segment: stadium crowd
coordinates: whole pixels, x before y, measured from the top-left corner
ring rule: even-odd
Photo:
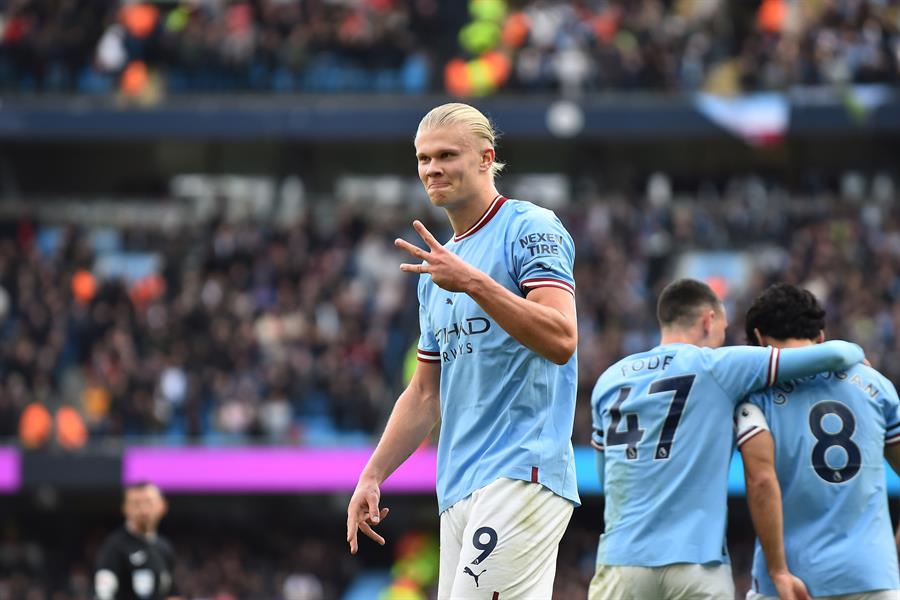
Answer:
[[[276,0],[132,3],[113,0],[98,2],[91,0],[11,0],[3,7],[0,79],[3,88],[25,91],[56,91],[107,92],[120,87],[127,92],[144,88],[152,78],[148,74],[160,71],[170,91],[289,91],[297,89],[312,91],[420,91],[428,85],[428,60],[425,42],[440,39],[435,22],[439,10],[434,0],[338,3],[322,1],[286,2]]]
[[[366,439],[380,428],[404,383],[405,364],[418,336],[414,277],[405,277],[396,267],[404,259],[391,244],[396,235],[415,240],[410,215],[343,206],[325,221],[308,213],[289,225],[215,222],[199,227],[132,229],[115,233],[39,224],[24,220],[5,222],[0,247],[0,419],[5,437],[20,434],[28,447],[50,443],[51,428],[25,408],[55,414],[61,407],[74,407],[85,423],[85,435],[73,441],[155,435],[172,441],[318,443],[329,435]],[[845,176],[842,189],[813,181],[793,194],[755,177],[739,178],[720,186],[701,185],[688,195],[673,193],[667,177],[655,174],[641,189],[619,194],[589,192],[558,213],[575,238],[580,380],[575,443],[589,443],[589,393],[597,375],[619,357],[656,343],[655,296],[692,251],[723,251],[744,271],[721,283],[734,324],[729,342],[739,344],[741,315],[753,297],[771,281],[782,280],[807,286],[821,298],[828,312],[828,336],[860,342],[873,365],[894,381],[900,381],[900,226],[890,177]],[[157,266],[139,274],[127,260],[122,277],[102,274],[112,257],[153,256]],[[432,229],[446,234],[444,223],[433,222]]]
[[[158,97],[157,92],[391,92],[420,93],[444,88],[481,93],[503,90],[574,93],[625,90],[692,91],[705,87],[721,91],[777,89],[806,84],[897,83],[900,72],[900,5],[894,0],[834,0],[737,2],[725,0],[581,0],[577,2],[546,0],[496,0],[467,3],[432,0],[363,0],[351,2],[260,0],[218,0],[133,3],[114,0],[5,0],[0,3],[0,90],[10,92],[58,92],[147,94]],[[479,66],[464,66],[490,52],[494,57]],[[488,87],[472,87],[472,80],[490,78]]]
[[[796,85],[864,83],[898,83],[900,7],[896,2],[844,1],[787,2],[783,0],[755,2],[728,2],[716,0],[689,0],[670,2],[529,2],[522,8],[528,30],[515,54],[515,76],[510,84],[517,89],[572,92],[622,90],[693,91],[703,88],[728,92],[784,89]]]
[[[173,435],[180,439],[223,436],[222,440],[304,441],[295,416],[344,430],[367,428],[378,422],[402,376],[402,363],[415,321],[403,281],[382,259],[388,251],[391,230],[369,229],[359,215],[348,214],[332,233],[308,220],[284,229],[220,223],[199,231],[126,231],[121,242],[123,250],[158,253],[164,268],[128,286],[123,279],[97,280],[89,270],[96,257],[88,235],[70,228],[51,237],[26,222],[9,225],[15,233],[2,240],[2,285],[8,298],[4,332],[2,399],[7,430],[17,422],[13,413],[31,399],[53,410],[62,402],[77,402],[91,435]]]

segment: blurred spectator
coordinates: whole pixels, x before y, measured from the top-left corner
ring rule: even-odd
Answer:
[[[121,0],[10,0],[0,5],[0,90],[31,92],[121,93],[152,100],[164,92],[373,92],[418,93],[439,91],[438,74],[446,72],[449,91],[491,93],[495,91],[583,93],[620,90],[693,91],[703,88],[750,91],[813,84],[884,83],[896,85],[900,76],[900,4],[883,0],[757,0],[753,2],[726,0],[527,0],[472,3],[435,0],[364,0],[354,2],[255,0],[219,0],[134,3]],[[488,20],[469,22],[467,12]]]
[[[161,600],[179,597],[177,585],[173,578],[176,561],[174,550],[169,542],[158,533],[158,524],[167,511],[167,504],[160,490],[151,483],[144,482],[125,486],[122,508],[125,519],[124,525],[108,535],[98,553],[94,578],[94,589],[98,600],[130,600],[138,598]]]

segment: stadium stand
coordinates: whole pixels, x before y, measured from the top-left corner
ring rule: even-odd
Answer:
[[[898,8],[895,2],[843,2],[766,0],[759,5],[721,0],[571,2],[545,1],[451,3],[434,0],[384,0],[361,2],[283,2],[278,0],[132,3],[117,0],[91,1],[8,0],[0,9],[0,89],[20,92],[139,93],[244,92],[385,92],[420,93],[444,89],[483,93],[496,91],[581,93],[613,90],[694,91],[702,88],[753,91],[814,84],[897,83]],[[488,61],[478,58],[487,50],[493,51]]]
[[[163,436],[172,441],[309,443],[331,434],[377,432],[401,387],[404,359],[417,334],[411,280],[392,268],[402,260],[390,243],[411,219],[399,210],[387,221],[358,206],[342,206],[332,226],[310,213],[291,224],[215,221],[204,227],[111,229],[39,224],[26,220],[5,223],[0,284],[6,299],[2,370],[3,421],[9,435],[29,401],[54,411],[62,405],[75,405],[84,416],[90,436]],[[673,195],[666,176],[655,175],[644,189],[584,198],[559,212],[576,239],[582,397],[587,394],[598,373],[618,357],[654,341],[653,298],[677,267],[672,252],[724,251],[757,258],[738,294],[728,293],[735,322],[750,299],[771,281],[784,280],[812,287],[829,307],[831,336],[859,340],[873,364],[891,378],[899,378],[898,339],[900,316],[894,308],[900,291],[900,223],[894,209],[893,180],[884,174],[869,181],[848,173],[844,192],[813,186],[792,193],[759,177],[735,178],[719,188],[705,184],[689,195]],[[576,441],[587,443],[587,413],[576,419]],[[881,201],[860,203],[858,185],[868,186]]]

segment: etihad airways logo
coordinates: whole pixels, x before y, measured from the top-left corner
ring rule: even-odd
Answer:
[[[440,344],[447,344],[453,342],[455,338],[459,339],[464,337],[473,336],[485,333],[490,329],[490,321],[482,317],[472,317],[451,324],[435,331],[435,337]]]
[[[448,363],[463,355],[475,353],[475,347],[470,338],[488,332],[491,326],[490,320],[482,317],[472,317],[451,324],[435,331],[435,337],[442,348],[440,355],[443,362]]]

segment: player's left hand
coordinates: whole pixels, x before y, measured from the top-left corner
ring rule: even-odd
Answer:
[[[418,264],[401,263],[400,268],[403,272],[417,273],[428,273],[436,285],[448,291],[455,292],[466,292],[481,272],[468,264],[455,254],[445,249],[434,237],[420,221],[415,220],[412,225],[428,246],[430,251],[426,251],[406,241],[398,238],[394,241],[396,246],[407,251],[413,256],[425,262]]]
[[[797,577],[788,571],[770,574],[772,581],[776,588],[780,600],[810,600],[810,596],[804,583]]]

